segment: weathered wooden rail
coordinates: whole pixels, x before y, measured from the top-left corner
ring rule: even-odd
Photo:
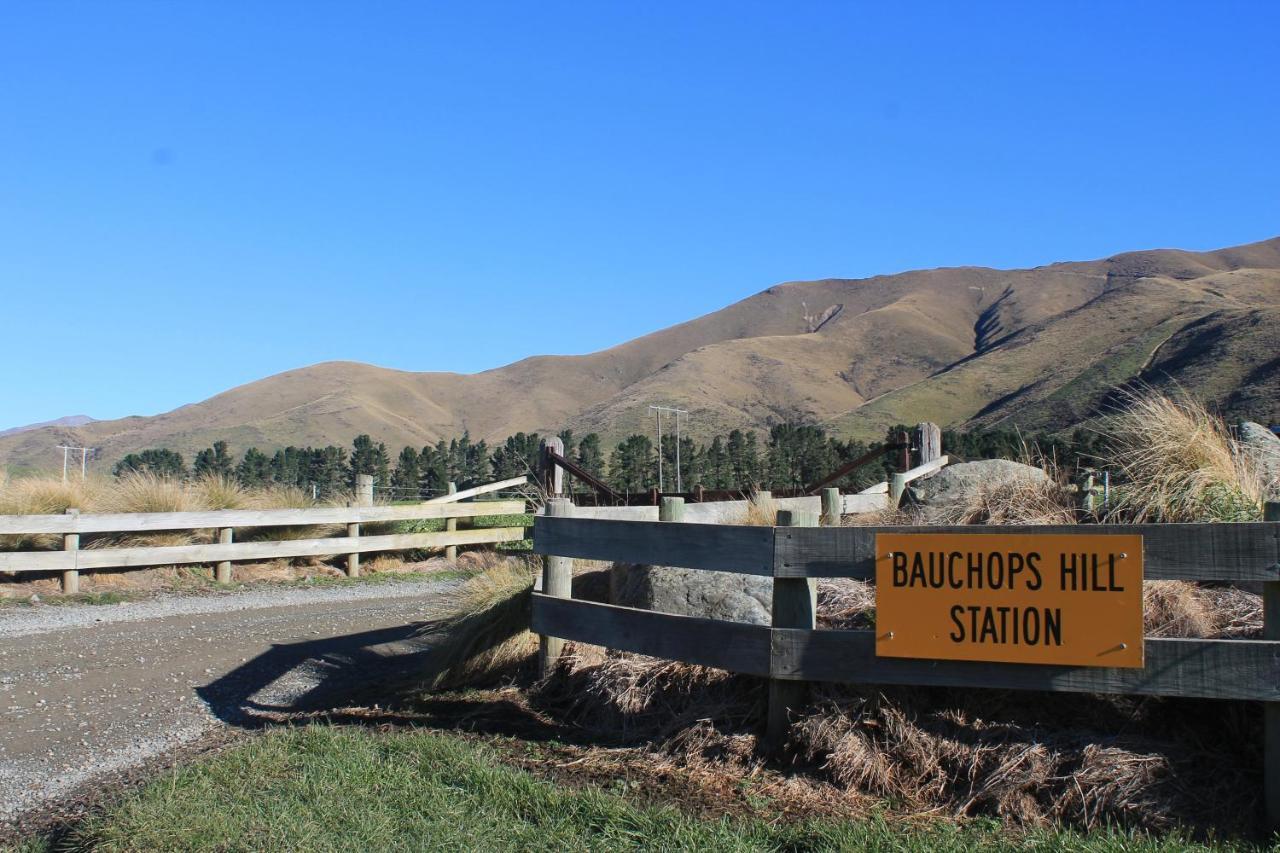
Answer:
[[[998,688],[1263,701],[1266,709],[1266,804],[1271,823],[1280,826],[1280,504],[1268,504],[1265,522],[1237,524],[1079,525],[1032,527],[817,527],[817,517],[784,519],[799,526],[754,527],[662,521],[646,522],[575,518],[566,502],[535,522],[534,551],[549,556],[542,591],[535,592],[531,625],[541,635],[767,677],[772,683],[815,681]],[[876,657],[874,630],[817,630],[812,579],[838,577],[874,579],[876,534],[909,532],[958,534],[1141,534],[1144,542],[1144,578],[1262,584],[1264,609],[1264,640],[1238,640],[1145,638],[1145,665],[1140,668],[1105,668]],[[572,599],[568,585],[549,576],[571,572],[571,558],[670,566],[764,576],[774,578],[774,625],[764,626],[656,612]],[[784,720],[788,707],[770,707],[771,729]],[[771,702],[794,702],[794,693],[771,690]]]
[[[458,529],[435,532],[361,535],[361,525],[421,519],[474,519],[479,516],[510,516],[525,513],[524,499],[403,505],[330,507],[288,509],[109,514],[17,515],[0,516],[0,535],[62,534],[64,549],[0,552],[0,572],[61,572],[64,592],[77,592],[80,571],[190,564],[215,564],[218,582],[232,581],[232,562],[295,557],[346,556],[347,575],[359,575],[359,555],[365,553],[500,543],[524,539],[524,526]],[[169,546],[81,547],[82,534],[150,533],[182,530],[218,530],[217,543]],[[321,527],[331,525],[345,526],[347,535],[289,539],[234,542],[234,530],[269,527]]]

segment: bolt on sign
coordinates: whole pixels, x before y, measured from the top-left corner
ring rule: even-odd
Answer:
[[[876,535],[876,656],[1109,667],[1143,667],[1143,543],[1140,535],[894,533]]]

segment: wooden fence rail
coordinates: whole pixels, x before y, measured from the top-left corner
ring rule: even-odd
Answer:
[[[267,510],[235,510],[159,513],[34,515],[0,517],[0,535],[62,534],[63,550],[0,551],[0,572],[62,572],[64,592],[77,592],[80,571],[114,568],[134,568],[187,564],[216,564],[216,578],[221,582],[231,581],[231,562],[299,557],[347,556],[347,575],[358,576],[360,553],[442,548],[476,544],[493,544],[524,539],[525,526],[508,526],[432,532],[361,535],[361,525],[401,521],[523,515],[527,508],[524,499],[457,503],[424,503],[396,506],[360,506]],[[203,529],[217,531],[217,542],[172,546],[84,547],[81,534],[111,534]],[[333,525],[346,532],[343,536],[314,535],[307,538],[234,542],[233,531],[265,527],[323,527]]]
[[[1263,701],[1266,705],[1266,804],[1270,822],[1280,827],[1280,504],[1268,504],[1265,522],[1231,524],[1011,526],[751,527],[664,521],[642,522],[571,517],[572,508],[555,517],[535,518],[534,551],[540,554],[624,563],[660,565],[774,577],[775,590],[792,579],[827,577],[875,578],[875,537],[880,533],[1142,535],[1145,578],[1196,581],[1262,582],[1264,607],[1264,640],[1144,639],[1145,662],[1137,669],[877,657],[873,630],[810,630],[779,625],[761,626],[573,600],[567,592],[535,591],[531,623],[538,634],[786,681],[814,681],[978,687]]]

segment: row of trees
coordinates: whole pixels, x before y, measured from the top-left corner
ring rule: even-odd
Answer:
[[[485,441],[472,441],[469,435],[418,448],[405,446],[393,462],[385,445],[366,435],[357,436],[349,450],[336,446],[283,448],[270,455],[251,447],[237,461],[222,440],[197,453],[189,470],[181,454],[163,448],[128,455],[114,467],[117,475],[140,470],[173,477],[224,476],[251,487],[274,483],[310,489],[325,497],[352,488],[358,474],[370,474],[382,492],[401,499],[443,493],[451,481],[461,488],[536,472],[542,440],[538,434],[519,432],[491,448]],[[665,490],[675,490],[678,457],[680,481],[687,490],[698,484],[708,489],[797,488],[814,482],[882,444],[838,439],[816,424],[785,423],[773,425],[762,443],[755,431],[735,430],[704,443],[665,435],[659,449],[648,435],[634,434],[623,439],[606,455],[599,434],[591,433],[578,438],[571,429],[560,432],[566,456],[622,493],[646,491],[658,485],[660,456]],[[1029,436],[1009,429],[943,432],[943,449],[965,458],[1020,458],[1037,451],[1068,465],[1088,463],[1100,452],[1100,436],[1081,430],[1070,436]],[[854,490],[886,478],[896,462],[890,454],[838,482],[841,489]],[[895,426],[886,433],[885,442],[893,442],[904,426]],[[571,483],[572,489],[586,489],[582,484]]]

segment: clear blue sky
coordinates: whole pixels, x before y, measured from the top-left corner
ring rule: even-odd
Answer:
[[[153,2],[6,2],[0,6],[0,285],[5,372],[0,427],[82,412],[99,418],[155,413],[285,369],[342,358],[413,370],[477,371],[540,352],[589,352],[715,309],[783,280],[859,276],[943,265],[1026,266],[1150,247],[1214,248],[1280,235],[1280,3],[1015,3],[1007,4],[701,3]]]

